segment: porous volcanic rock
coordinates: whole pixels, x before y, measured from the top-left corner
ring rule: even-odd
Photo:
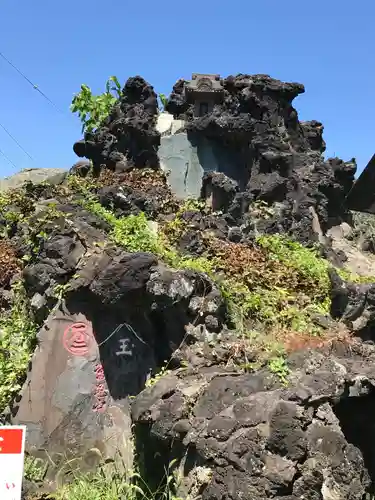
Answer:
[[[241,74],[222,79],[225,94],[223,103],[215,105],[212,113],[201,117],[193,117],[194,106],[186,104],[184,96],[184,83],[181,79],[174,87],[169,100],[167,108],[177,118],[187,120],[186,128],[194,139],[203,136],[226,144],[227,148],[233,150],[233,159],[241,151],[243,172],[246,182],[246,197],[242,196],[243,203],[241,209],[242,214],[246,212],[248,205],[254,200],[263,200],[269,203],[284,202],[285,210],[281,223],[284,231],[294,234],[298,239],[305,242],[318,239],[312,228],[311,208],[316,212],[323,234],[330,227],[339,223],[348,216],[343,204],[345,197],[352,185],[356,168],[355,160],[345,162],[337,158],[324,161],[322,154],[325,150],[325,144],[323,138],[323,125],[318,121],[299,122],[297,112],[292,105],[293,99],[305,91],[303,85],[296,83],[285,83],[265,75],[245,75]]]
[[[303,243],[321,240],[320,231],[323,235],[332,226],[339,224],[348,218],[348,213],[344,206],[345,197],[353,184],[356,167],[355,159],[345,162],[337,158],[324,160],[325,143],[323,139],[323,124],[314,120],[300,123],[296,109],[292,105],[293,100],[304,91],[304,86],[298,83],[285,83],[265,75],[238,74],[220,80],[224,90],[223,103],[216,103],[209,114],[198,117],[194,116],[194,105],[186,102],[184,89],[185,81],[181,79],[174,86],[165,109],[177,119],[184,121],[190,143],[196,148],[205,141],[203,148],[221,152],[226,164],[221,166],[231,178],[232,188],[226,183],[224,200],[223,181],[206,174],[203,183],[202,196],[210,196],[214,205],[235,216],[234,226],[239,227],[246,222],[246,216],[249,204],[260,199],[271,205],[278,202],[284,205],[277,223],[278,231],[290,234]],[[140,77],[128,79],[121,96],[110,115],[96,132],[86,134],[84,140],[75,144],[74,149],[77,154],[92,159],[97,173],[102,165],[114,169],[149,166],[158,168],[157,150],[160,144],[160,134],[154,129],[157,116],[157,99],[153,88]],[[269,232],[275,232],[275,220],[269,228]],[[202,172],[213,165],[203,165]],[[207,189],[209,178],[212,188]]]
[[[157,111],[157,96],[152,86],[139,76],[128,78],[120,98],[113,108],[110,114],[99,129],[93,132],[87,132],[83,140],[75,143],[73,148],[78,157],[85,157],[93,161],[94,172],[99,173],[101,165],[121,171],[135,164],[138,168],[147,166],[155,169],[158,165],[157,149],[160,143],[160,135],[155,128]]]
[[[339,276],[336,270],[332,268],[328,271],[331,285],[331,314],[333,318],[338,319],[348,325],[352,331],[355,331],[358,336],[365,340],[375,342],[374,332],[375,318],[375,283],[364,283],[360,284],[346,281]]]
[[[133,419],[136,423],[137,447],[144,466],[143,474],[155,485],[164,475],[163,465],[174,460],[175,471],[180,477],[177,493],[183,498],[190,496],[213,500],[226,498],[264,500],[271,498],[294,500],[302,498],[317,499],[341,498],[360,500],[369,489],[375,471],[373,449],[375,436],[369,415],[375,403],[375,382],[371,368],[375,354],[374,347],[353,344],[350,348],[338,344],[320,352],[306,351],[293,354],[288,360],[291,367],[290,383],[286,388],[267,370],[251,374],[229,373],[217,367],[203,368],[198,371],[186,370],[165,377],[154,386],[143,391],[135,400],[132,406]],[[155,463],[154,454],[160,454],[164,459]]]
[[[290,371],[287,386],[278,365],[254,369],[255,355],[230,323],[220,285],[201,272],[170,268],[155,255],[145,251],[132,252],[114,243],[112,225],[86,209],[84,196],[65,188],[27,185],[27,217],[0,222],[17,257],[29,256],[22,273],[30,305],[40,325],[39,342],[25,386],[7,416],[14,423],[26,423],[30,429],[27,450],[37,456],[61,457],[63,451],[85,466],[98,458],[110,457],[116,447],[110,444],[123,437],[129,440],[133,420],[135,427],[135,442],[148,486],[159,485],[173,458],[182,478],[177,494],[205,499],[296,499],[329,500],[333,498],[362,499],[365,493],[374,494],[375,462],[375,438],[372,422],[375,398],[373,327],[373,284],[361,285],[346,282],[330,270],[332,314],[367,340],[327,341],[322,348],[292,353],[287,360]],[[186,223],[188,230],[177,244],[187,252],[199,254],[204,246],[204,233],[222,240],[243,241],[262,231],[281,232],[287,226],[309,243],[315,236],[303,217],[314,221],[323,205],[333,214],[328,197],[320,206],[311,193],[311,199],[285,199],[273,204],[266,218],[257,220],[262,208],[250,207],[252,190],[241,191],[237,182],[220,172],[206,174],[204,196],[219,213],[206,208],[180,210],[177,230]],[[128,171],[94,190],[98,201],[124,216],[144,210],[156,222],[176,211],[161,178],[155,179],[147,191],[145,178],[134,176],[128,184],[115,181],[135,174]],[[80,323],[90,332],[90,350],[81,329],[74,345],[65,344],[70,331]],[[308,125],[309,143],[320,140],[321,127],[317,123]],[[171,372],[145,389],[146,382],[164,366]],[[42,219],[44,230],[36,242],[34,231]],[[0,293],[11,294],[8,276]],[[161,214],[163,197],[169,200],[168,210]],[[341,162],[330,162],[333,171],[340,168]],[[96,412],[98,393],[101,413]],[[362,328],[353,324],[363,318]],[[307,183],[308,176],[297,181]],[[52,212],[52,220],[43,219]]]
[[[54,199],[54,208],[60,215],[44,227],[45,236],[36,254],[29,250],[31,258],[23,271],[25,285],[35,317],[43,325],[39,334],[39,345],[34,355],[32,367],[20,397],[12,407],[13,423],[28,425],[27,451],[39,457],[53,456],[58,464],[58,456],[74,456],[78,467],[87,466],[88,455],[92,447],[98,448],[102,457],[112,457],[115,452],[111,443],[130,438],[129,397],[137,394],[143,389],[148,378],[163,365],[189,336],[186,327],[190,324],[201,325],[207,333],[220,330],[225,318],[223,299],[216,285],[205,275],[196,271],[170,269],[158,260],[155,255],[145,252],[127,252],[109,241],[106,224],[79,206]],[[28,251],[30,226],[20,223],[12,240],[20,256]],[[40,199],[34,218],[40,218],[46,205]],[[78,327],[77,339],[69,346],[69,327],[74,332]],[[95,409],[98,387],[102,398],[99,414]],[[64,297],[56,295],[57,286],[67,287]],[[101,370],[101,380],[97,380],[97,370]],[[131,456],[127,455],[127,463],[131,463]],[[53,479],[54,470],[48,473]]]

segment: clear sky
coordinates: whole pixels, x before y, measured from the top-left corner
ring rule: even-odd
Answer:
[[[72,150],[73,142],[81,138],[79,118],[69,112],[69,106],[73,95],[84,82],[98,93],[104,90],[105,80],[115,74],[123,84],[129,76],[140,74],[152,84],[157,92],[168,93],[178,77],[190,78],[192,72],[219,73],[223,76],[239,73],[265,73],[282,80],[299,82],[305,84],[306,92],[295,100],[294,104],[302,120],[317,119],[325,124],[326,156],[338,155],[344,159],[356,158],[361,171],[375,151],[375,38],[372,31],[375,18],[375,0],[282,0],[190,0],[184,1],[74,0],[0,0],[0,51],[49,97],[62,112],[58,112],[10,66],[0,57],[0,121],[32,157],[33,161],[20,149],[0,126],[0,148],[17,167],[0,155],[0,178],[23,168],[40,167],[69,168],[77,159]]]

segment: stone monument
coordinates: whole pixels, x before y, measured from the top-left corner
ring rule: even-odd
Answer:
[[[88,470],[102,460],[114,459],[122,466],[131,467],[132,454],[131,423],[129,405],[129,395],[137,393],[144,385],[147,373],[139,373],[143,366],[148,367],[152,362],[150,348],[133,329],[116,311],[104,310],[99,305],[97,312],[93,306],[76,298],[70,304],[61,306],[57,311],[51,313],[38,337],[38,346],[32,360],[32,367],[23,389],[12,423],[27,425],[26,451],[47,463],[49,480],[54,481],[66,462],[74,469]]]

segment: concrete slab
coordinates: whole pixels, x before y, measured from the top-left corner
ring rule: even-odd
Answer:
[[[158,152],[161,168],[166,172],[168,180],[172,190],[176,197],[181,199],[194,198],[199,198],[201,192],[203,173],[210,171],[221,172],[237,182],[242,189],[246,185],[248,172],[244,164],[242,164],[240,152],[230,150],[217,143],[201,136],[195,145],[190,141],[186,132],[181,132],[173,135],[168,135],[161,137],[161,144]]]
[[[204,171],[198,159],[197,148],[192,145],[189,140],[186,133],[180,133],[173,135],[165,136],[161,138],[161,144],[158,152],[161,168],[166,172],[168,180],[172,190],[176,197],[182,199],[199,197],[202,184],[202,179]]]

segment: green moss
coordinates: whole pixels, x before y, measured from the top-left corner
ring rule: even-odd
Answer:
[[[36,337],[37,327],[32,318],[23,286],[22,282],[18,282],[12,287],[15,295],[12,308],[9,312],[2,313],[0,317],[0,412],[5,408],[19,391],[27,371],[31,355],[36,345]]]

